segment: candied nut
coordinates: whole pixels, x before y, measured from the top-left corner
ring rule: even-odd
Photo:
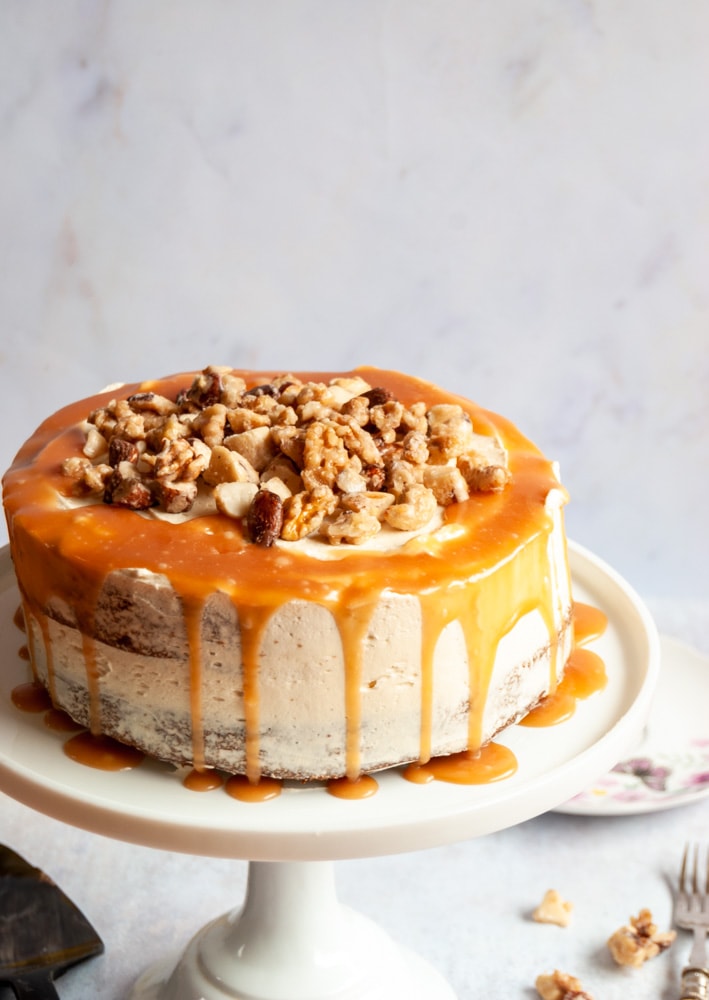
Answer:
[[[302,428],[298,428],[290,425],[272,427],[271,434],[278,449],[300,469],[304,468],[304,455],[306,431]]]
[[[331,543],[338,544],[344,542],[352,544],[361,544],[373,537],[381,530],[381,524],[378,518],[364,510],[360,511],[344,510],[322,530]]]
[[[382,406],[388,402],[394,400],[394,395],[390,390],[384,387],[373,387],[360,394],[367,400],[370,407]]]
[[[280,393],[279,387],[272,383],[260,385],[246,390],[245,395],[251,397],[256,397],[266,395],[276,399]]]
[[[415,465],[424,465],[428,461],[429,455],[429,450],[425,435],[419,431],[409,431],[405,436],[402,443],[402,459]]]
[[[242,482],[226,482],[218,483],[214,488],[213,494],[217,508],[221,513],[233,518],[242,518],[247,515],[252,502],[258,490],[258,486],[254,483],[240,481]]]
[[[540,974],[535,981],[536,990],[542,1000],[593,1000],[590,994],[585,991],[577,977],[556,970],[551,974]]]
[[[292,496],[292,492],[288,486],[277,476],[273,476],[266,481],[261,481],[261,488],[265,490],[269,490],[277,495],[284,501]]]
[[[215,403],[203,409],[195,417],[192,423],[192,434],[199,434],[204,442],[211,448],[223,444],[228,410],[222,403]]]
[[[270,428],[265,426],[250,429],[241,433],[231,435],[224,440],[225,447],[239,453],[249,462],[251,466],[260,473],[276,455],[276,446],[272,438]]]
[[[113,437],[110,442],[108,452],[109,464],[115,467],[122,462],[136,463],[139,457],[139,452],[136,442],[117,437]]]
[[[283,522],[280,536],[286,541],[295,541],[313,533],[319,529],[325,517],[334,511],[337,503],[336,497],[329,488],[321,487],[311,491],[301,491],[284,501]]]
[[[192,432],[191,420],[184,415],[175,413],[169,416],[157,426],[149,430],[146,435],[145,443],[148,448],[155,452],[159,452],[162,448],[165,441],[170,441],[191,436]]]
[[[333,379],[330,386],[346,393],[349,400],[367,391],[372,387],[360,376],[343,376]]]
[[[426,414],[426,405],[423,401],[413,404],[405,409],[402,418],[402,425],[408,430],[416,431],[426,436],[428,431],[428,420]]]
[[[299,492],[303,489],[302,479],[294,463],[283,454],[277,454],[268,464],[263,470],[260,477],[262,483],[268,482],[271,478],[276,477],[282,480],[288,487],[292,495]]]
[[[414,484],[405,491],[401,501],[390,506],[385,513],[384,518],[388,525],[399,530],[407,531],[420,529],[426,525],[433,516],[437,508],[436,498],[431,490],[420,484]]]
[[[125,439],[135,441],[143,440],[147,434],[145,423],[145,418],[143,414],[138,414],[130,412],[121,416],[116,423],[113,433],[114,436],[118,436]]]
[[[201,409],[212,405],[221,401],[222,373],[216,368],[211,366],[196,376],[186,394],[186,400]]]
[[[101,433],[94,425],[89,425],[87,429],[85,442],[83,448],[83,452],[86,457],[95,460],[106,453],[108,449],[108,444],[105,437]]]
[[[219,445],[212,449],[209,464],[203,474],[204,481],[210,485],[214,485],[225,482],[244,482],[259,483],[259,474],[242,454],[230,449],[223,445]]]
[[[337,475],[335,482],[337,489],[344,493],[351,493],[364,492],[367,488],[367,479],[358,471],[359,463],[351,463]]]
[[[155,474],[158,479],[188,481],[196,479],[208,468],[211,457],[211,450],[200,438],[190,438],[164,442],[162,450],[155,457]]]
[[[121,463],[108,480],[105,487],[104,502],[133,510],[142,510],[151,507],[154,502],[152,493],[149,487],[140,480],[137,475],[132,473],[132,467],[127,463]]]
[[[344,493],[339,500],[339,504],[342,509],[354,511],[364,511],[382,520],[386,510],[395,502],[392,494],[387,492],[365,491],[366,492]]]
[[[468,455],[461,455],[457,461],[457,465],[469,488],[470,492],[498,492],[503,490],[510,478],[509,470],[501,466],[492,465],[482,466],[478,464],[476,459]]]
[[[198,492],[198,487],[195,481],[181,483],[162,481],[157,481],[154,490],[154,496],[167,513],[176,514],[188,512],[192,508]]]
[[[367,485],[367,490],[377,492],[381,491],[385,485],[386,481],[386,472],[383,466],[368,464],[363,466],[362,470],[362,474]]]
[[[468,486],[461,472],[455,467],[439,465],[430,465],[423,468],[423,484],[433,492],[438,504],[445,507],[455,502],[461,502],[468,499],[470,494]]]
[[[400,402],[392,399],[387,402],[370,406],[370,423],[376,434],[376,439],[381,442],[387,444],[393,443],[397,437],[397,432],[402,422],[404,407]]]
[[[348,450],[334,425],[315,421],[306,428],[304,445],[302,479],[307,490],[319,485],[332,487],[337,476],[350,462]]]
[[[388,490],[398,498],[402,496],[409,488],[422,482],[423,476],[422,469],[402,459],[396,459],[388,464],[386,476],[386,483]]]
[[[535,909],[532,914],[532,918],[537,922],[557,925],[565,927],[569,925],[574,904],[563,900],[557,890],[549,889],[545,893],[541,903]]]
[[[106,483],[114,471],[110,465],[104,464],[94,465],[89,458],[75,456],[64,460],[61,467],[63,474],[73,481],[74,487],[73,491],[75,495],[99,495],[103,493]]]
[[[134,394],[128,397],[127,401],[135,412],[144,412],[146,411],[164,416],[174,413],[178,408],[176,403],[161,395],[149,391]]]
[[[283,521],[283,502],[277,494],[267,489],[260,489],[254,496],[247,515],[247,526],[251,540],[255,543],[264,547],[271,547],[280,535]]]
[[[337,429],[338,435],[349,453],[358,457],[364,466],[369,465],[382,465],[382,455],[376,442],[372,436],[351,417],[344,417]]]
[[[612,956],[618,964],[638,968],[646,961],[656,956],[670,947],[676,936],[676,931],[660,932],[653,921],[651,911],[643,907],[637,917],[631,917],[628,925],[621,926],[612,934],[607,943]]]
[[[427,413],[429,428],[429,450],[431,462],[443,464],[449,460],[467,452],[470,448],[473,437],[472,423],[469,417],[458,404],[437,404],[429,409]]]
[[[473,434],[470,447],[466,452],[458,457],[457,464],[472,492],[481,491],[485,492],[502,490],[509,480],[510,476],[506,451],[496,438],[479,434]]]
[[[271,427],[271,421],[269,416],[241,406],[228,410],[227,421],[233,433],[238,434],[259,427]]]
[[[341,407],[340,412],[343,415],[349,417],[362,427],[366,426],[369,422],[369,402],[364,395],[358,395],[351,398]]]
[[[243,378],[230,371],[221,372],[221,384],[220,401],[228,408],[234,406],[246,389],[246,384]]]

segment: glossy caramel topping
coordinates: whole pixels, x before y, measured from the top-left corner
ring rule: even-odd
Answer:
[[[575,601],[573,608],[574,637],[576,645],[583,645],[601,636],[606,630],[608,623],[607,615],[601,609],[583,602]]]
[[[328,793],[338,798],[349,800],[359,800],[373,796],[378,790],[378,784],[375,778],[368,774],[362,774],[353,780],[346,777],[333,780],[327,783],[327,789]]]
[[[67,756],[78,763],[97,769],[107,771],[120,771],[133,769],[141,763],[145,756],[140,751],[105,736],[96,736],[88,732],[84,731],[68,740],[64,745],[64,751]]]
[[[604,688],[607,682],[607,676],[604,662],[598,654],[590,650],[576,647],[566,665],[564,676],[556,691],[548,696],[519,723],[525,727],[540,727],[553,725],[566,720],[574,714],[578,700],[587,698]]]
[[[183,785],[191,791],[203,792],[210,791],[223,786],[225,778],[217,772],[212,770],[202,770],[193,769],[183,778]]]
[[[11,692],[11,699],[14,705],[23,712],[38,713],[45,712],[51,708],[51,700],[48,693],[42,684],[36,681],[32,681],[16,686]]]
[[[492,741],[479,750],[463,752],[444,757],[433,758],[425,764],[411,765],[405,769],[404,776],[407,780],[417,783],[426,783],[432,780],[438,780],[450,783],[467,785],[486,784],[510,777],[517,769],[517,761],[513,752],[507,747]]]
[[[227,779],[225,786],[226,793],[237,800],[250,803],[267,801],[280,795],[282,788],[282,782],[269,778],[264,778],[254,781],[245,776],[237,775]]]
[[[45,713],[43,720],[45,726],[53,732],[64,733],[78,732],[84,729],[84,727],[71,718],[67,713],[60,709],[52,708]]]
[[[445,509],[445,530],[382,553],[347,547],[346,558],[316,559],[304,556],[296,546],[263,548],[248,542],[239,522],[220,514],[198,517],[176,524],[110,505],[64,506],[56,499],[71,489],[60,469],[64,458],[81,455],[84,437],[79,425],[89,412],[107,403],[116,393],[105,393],[71,405],[47,420],[24,446],[3,482],[14,562],[27,610],[39,621],[46,650],[50,691],[53,695],[53,669],[44,609],[57,596],[73,609],[82,636],[93,733],[102,732],[100,682],[93,641],[93,615],[99,593],[109,572],[137,567],[167,576],[183,603],[190,649],[194,764],[200,769],[204,761],[200,683],[202,607],[215,589],[229,594],[238,612],[241,630],[246,728],[246,774],[255,787],[260,777],[258,669],[261,638],[272,612],[296,597],[319,603],[331,611],[341,635],[346,670],[347,776],[353,782],[360,774],[361,650],[371,616],[383,589],[420,598],[424,612],[420,760],[430,758],[434,648],[446,624],[457,619],[463,627],[470,665],[469,744],[479,746],[483,710],[498,643],[525,613],[537,610],[546,624],[551,651],[551,687],[555,682],[560,610],[549,570],[548,538],[553,524],[546,503],[551,490],[562,491],[551,463],[507,421],[426,382],[396,373],[364,368],[351,373],[388,388],[402,403],[458,403],[471,418],[475,432],[497,436],[509,454],[510,484],[500,492],[476,494]],[[122,387],[120,396],[153,391],[172,398],[191,383],[194,373]],[[252,387],[270,381],[276,372],[238,372]],[[302,380],[326,381],[343,373],[297,373]]]

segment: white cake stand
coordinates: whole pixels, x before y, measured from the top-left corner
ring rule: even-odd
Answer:
[[[451,986],[423,960],[403,950],[380,927],[337,902],[333,861],[423,849],[501,830],[560,805],[607,771],[638,742],[648,716],[659,669],[659,644],[656,630],[642,602],[624,580],[592,554],[572,544],[570,554],[575,599],[601,607],[609,617],[608,631],[593,646],[605,659],[609,682],[603,691],[580,703],[572,719],[548,729],[511,728],[501,740],[515,752],[520,767],[510,779],[488,785],[467,787],[435,782],[425,786],[408,783],[397,769],[378,775],[378,794],[365,800],[346,801],[330,796],[322,786],[287,786],[279,797],[263,803],[239,803],[220,790],[200,794],[184,789],[179,772],[149,760],[133,771],[107,773],[76,764],[62,753],[58,735],[44,728],[41,718],[19,712],[10,701],[11,688],[27,679],[27,663],[14,654],[23,640],[12,620],[18,601],[7,550],[0,551],[0,633],[5,652],[0,677],[0,788],[28,806],[75,826],[143,845],[200,855],[249,860],[247,891],[243,905],[203,928],[181,955],[169,957],[138,979],[130,1000],[456,1000]]]

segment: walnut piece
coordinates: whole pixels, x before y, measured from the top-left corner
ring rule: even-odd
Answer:
[[[150,390],[115,399],[87,415],[83,453],[66,458],[61,467],[73,495],[142,511],[155,507],[156,513],[187,514],[200,499],[195,510],[204,511],[204,499],[210,495],[219,512],[240,521],[256,544],[271,545],[278,538],[293,542],[312,534],[333,544],[361,544],[383,529],[413,531],[425,528],[438,508],[465,501],[473,492],[503,490],[510,477],[505,450],[495,438],[475,432],[470,417],[458,403],[428,405],[422,400],[404,405],[386,386],[371,386],[359,376],[343,376],[324,382],[305,382],[288,373],[251,388],[233,369],[209,365],[171,399]]]
[[[551,974],[540,974],[535,981],[536,990],[542,1000],[593,1000],[590,994],[584,990],[579,980],[574,976],[556,970]]]
[[[532,914],[533,920],[541,923],[554,924],[564,927],[569,925],[574,904],[563,900],[557,890],[549,889],[545,893],[541,903],[535,909]]]
[[[653,921],[651,911],[643,907],[637,917],[631,917],[629,923],[620,927],[612,934],[607,943],[612,957],[620,965],[638,968],[646,961],[656,956],[670,947],[676,936],[675,930],[660,932]]]

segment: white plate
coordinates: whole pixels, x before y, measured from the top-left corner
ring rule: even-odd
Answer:
[[[555,811],[588,815],[633,814],[667,809],[686,804],[709,794],[709,658],[677,640],[662,635],[660,642],[660,674],[648,724],[641,740],[631,753],[602,778]]]
[[[378,775],[379,791],[369,799],[348,802],[332,797],[319,785],[285,788],[279,797],[263,803],[239,803],[220,790],[200,794],[183,788],[179,772],[150,760],[134,770],[115,773],[94,770],[71,761],[61,750],[61,737],[47,729],[39,717],[17,711],[10,698],[12,688],[28,678],[28,665],[16,654],[23,637],[11,620],[18,601],[8,551],[0,552],[0,640],[4,651],[0,682],[0,788],[27,805],[63,821],[105,835],[168,850],[260,861],[336,860],[416,850],[484,834],[521,822],[567,801],[608,769],[638,742],[649,713],[659,668],[659,644],[655,626],[638,596],[614,570],[587,551],[571,545],[570,559],[576,599],[599,606],[609,617],[609,629],[593,646],[605,660],[609,680],[603,691],[580,703],[572,719],[545,730],[513,726],[501,740],[517,754],[518,771],[500,783],[468,787],[435,782],[422,786],[405,781],[396,768]]]

